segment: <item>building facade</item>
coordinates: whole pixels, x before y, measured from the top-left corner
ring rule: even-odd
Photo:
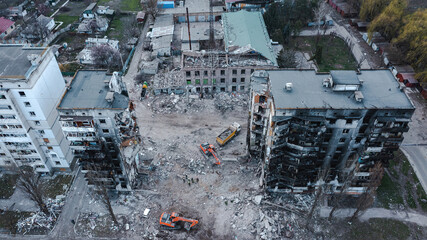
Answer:
[[[67,140],[63,137],[59,123],[59,115],[56,110],[56,106],[65,90],[65,82],[60,71],[56,60],[50,48],[28,48],[16,45],[0,45],[0,52],[0,167],[4,168],[26,165],[32,166],[39,173],[49,173],[55,171],[69,171],[72,164],[72,157]]]
[[[250,152],[262,159],[264,187],[270,192],[310,192],[318,186],[320,179],[328,184],[329,193],[342,191],[349,194],[361,194],[369,184],[374,165],[379,162],[385,167],[403,140],[403,134],[409,130],[408,124],[415,109],[389,70],[363,70],[358,73],[351,71],[331,71],[330,75],[317,73],[311,70],[283,70],[279,71],[270,71],[254,72],[252,79],[250,121]],[[320,172],[327,172],[326,176],[321,179]]]
[[[250,76],[254,71],[259,70],[275,69],[278,65],[275,53],[271,44],[271,40],[267,32],[261,12],[254,12],[240,11],[238,12],[228,12],[222,14],[222,22],[223,38],[221,32],[221,39],[217,39],[219,34],[215,34],[215,49],[210,49],[209,39],[204,39],[197,44],[196,49],[199,51],[184,51],[182,54],[182,64],[181,69],[185,83],[190,91],[202,92],[204,93],[225,91],[230,92],[248,92],[250,84]]]
[[[137,128],[129,106],[130,102],[120,76],[116,72],[112,75],[108,75],[105,71],[79,71],[72,80],[70,87],[64,95],[58,107],[60,114],[60,121],[62,130],[65,137],[69,140],[72,151],[76,160],[85,172],[94,170],[103,173],[103,179],[98,180],[105,182],[109,189],[114,189],[120,191],[129,191],[136,175],[136,164],[132,158],[125,162],[121,152],[122,151],[121,144],[126,141],[139,142],[136,136]]]

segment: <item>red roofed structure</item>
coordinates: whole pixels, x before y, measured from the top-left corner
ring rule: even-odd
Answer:
[[[12,21],[3,17],[0,17],[0,38],[3,38],[10,34],[13,31],[15,22]]]

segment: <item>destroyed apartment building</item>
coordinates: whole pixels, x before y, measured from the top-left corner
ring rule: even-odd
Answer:
[[[245,92],[249,91],[250,81],[250,77],[253,72],[257,70],[273,69],[277,68],[277,57],[272,47],[270,39],[261,12],[255,12],[239,11],[237,12],[222,13],[222,29],[217,29],[220,24],[213,24],[213,34],[210,34],[210,29],[208,26],[207,38],[204,33],[201,34],[196,30],[193,35],[193,29],[192,25],[199,25],[204,23],[190,23],[190,32],[189,36],[183,36],[183,46],[181,70],[187,86],[190,92],[202,92],[207,93],[224,91]],[[187,29],[184,34],[189,34]],[[216,39],[210,39],[212,35]],[[193,40],[195,37],[197,41]]]
[[[37,173],[51,173],[57,171],[69,171],[72,164],[72,154],[67,141],[61,133],[61,128],[58,121],[59,117],[56,107],[66,88],[65,83],[51,48],[38,48],[15,45],[0,45],[0,168],[7,169],[16,166],[31,166]]]
[[[330,193],[342,191],[349,194],[362,194],[368,185],[374,164],[380,162],[385,166],[393,156],[393,152],[398,149],[403,139],[403,133],[409,130],[408,124],[415,109],[389,70],[363,70],[357,73],[352,71],[331,71],[330,75],[317,73],[313,70],[273,70],[255,72],[252,77],[250,119],[250,153],[262,159],[263,167],[262,178],[264,186],[268,192],[282,193],[287,192],[311,192],[322,182],[326,182]],[[329,173],[322,179],[320,172]]]
[[[135,118],[132,114],[132,105],[129,100],[126,89],[118,73],[109,74],[105,71],[97,70],[83,70],[77,72],[57,108],[60,114],[60,121],[64,135],[70,141],[70,145],[75,157],[86,173],[91,170],[95,170],[103,173],[105,177],[99,180],[106,184],[111,189],[115,189],[119,191],[126,191],[130,190],[136,175],[136,164],[133,158],[124,158],[121,147],[123,142],[138,142],[136,137],[137,129]]]

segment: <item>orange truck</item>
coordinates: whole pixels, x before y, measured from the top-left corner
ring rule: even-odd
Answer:
[[[223,146],[228,142],[240,132],[241,128],[240,124],[236,122],[233,122],[228,128],[219,135],[218,135],[216,139],[217,143],[221,146]]]

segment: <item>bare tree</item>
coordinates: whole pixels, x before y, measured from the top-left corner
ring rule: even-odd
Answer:
[[[29,24],[21,33],[28,37],[30,36],[34,36],[33,37],[41,40],[45,40],[49,35],[50,34],[50,30],[46,27],[48,26],[43,26],[39,21],[35,20],[34,22]]]
[[[47,215],[50,214],[44,200],[44,193],[43,186],[40,180],[40,176],[34,172],[33,168],[28,166],[23,167],[14,169],[18,176],[17,181],[17,187],[24,191],[24,192],[30,199],[36,203],[41,211]]]
[[[124,30],[124,36],[128,38],[137,37],[140,35],[140,30],[138,26],[138,24],[135,18],[128,18],[123,20],[122,19],[122,24],[127,27]]]
[[[158,7],[157,0],[147,0],[145,8],[147,16],[148,15],[150,15],[155,19],[159,13],[160,13],[162,9]]]
[[[93,33],[97,32],[98,28],[99,27],[96,19],[94,19],[90,21],[88,25],[88,26],[92,33]]]
[[[340,191],[338,194],[333,194],[334,200],[333,203],[333,208],[332,208],[330,213],[329,214],[328,221],[331,221],[334,213],[340,206],[340,203],[344,196],[345,192],[351,184],[353,180],[355,172],[359,171],[358,170],[358,164],[352,171],[348,173],[344,181]],[[352,160],[353,161],[351,165],[354,166],[352,165],[356,164],[358,158],[355,156],[357,156],[356,154]]]
[[[284,68],[293,68],[297,67],[297,63],[295,53],[296,55],[295,51],[290,49],[288,50],[283,49],[283,50],[280,51],[278,59],[279,67]]]
[[[94,188],[94,190],[98,195],[100,197],[101,201],[104,206],[108,211],[115,225],[118,226],[118,222],[112,207],[108,188],[108,179],[112,177],[111,174],[113,173],[106,173],[99,164],[92,162],[89,167],[89,171],[86,176],[87,176],[89,183],[93,184]]]
[[[326,3],[324,1],[320,1],[317,8],[313,10],[316,23],[317,32],[316,39],[316,45],[315,43],[316,48],[322,36],[321,35],[321,29],[323,26],[324,30],[323,35],[324,36],[326,32],[326,17],[328,12],[328,8]],[[323,24],[320,23],[323,21]]]
[[[317,180],[318,185],[316,191],[315,199],[313,203],[312,207],[308,215],[307,216],[307,220],[306,227],[308,228],[310,221],[314,213],[315,208],[316,209],[319,202],[324,194],[326,189],[325,189],[327,185],[326,181],[328,177],[329,173],[329,169],[327,168],[328,169],[323,169],[319,171],[318,178],[318,182]]]
[[[371,206],[374,200],[374,198],[376,194],[377,187],[380,185],[384,170],[381,162],[377,162],[371,170],[370,173],[369,183],[365,190],[365,192],[358,198],[357,203],[357,207],[355,211],[349,221],[349,222],[353,222],[359,215],[360,212],[365,210]]]
[[[40,3],[37,5],[37,9],[39,13],[45,15],[45,16],[49,14],[51,11],[51,9],[44,3]]]
[[[122,65],[121,60],[121,58],[119,50],[117,50],[108,45],[103,44],[98,46],[92,47],[91,51],[91,55],[93,59],[94,64],[99,66],[106,67],[110,70],[116,68],[120,67]]]

